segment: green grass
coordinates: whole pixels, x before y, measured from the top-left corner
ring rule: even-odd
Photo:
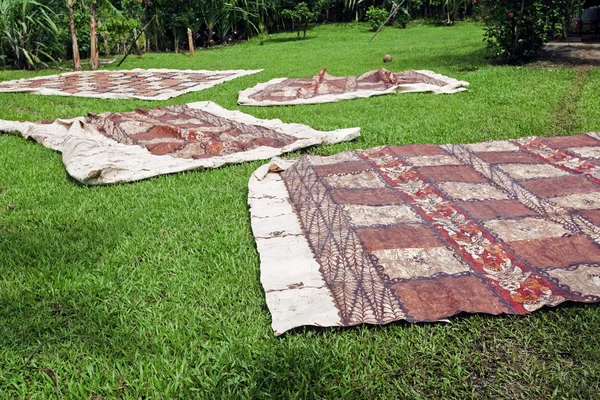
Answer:
[[[59,154],[16,136],[0,135],[0,398],[46,399],[56,395],[50,369],[58,376],[61,397],[76,399],[147,398],[463,398],[598,398],[600,393],[600,308],[596,305],[565,305],[524,316],[465,315],[453,318],[451,323],[417,324],[400,323],[344,329],[301,328],[278,338],[274,337],[259,278],[259,267],[246,204],[247,180],[260,161],[213,170],[170,175],[136,183],[104,187],[84,187],[67,178]],[[451,27],[411,26],[408,30],[386,29],[372,42],[366,24],[316,26],[301,43],[293,40],[295,33],[278,34],[233,46],[197,52],[195,59],[181,54],[152,54],[129,57],[122,67],[211,69],[264,68],[264,72],[164,102],[125,101],[10,94],[0,94],[0,118],[36,120],[206,100],[261,117],[308,124],[321,130],[360,126],[363,136],[354,142],[308,149],[310,153],[323,154],[387,144],[470,142],[535,135],[573,134],[583,130],[600,130],[599,69],[579,74],[573,69],[492,66],[487,60],[480,27],[469,23]],[[471,82],[470,92],[455,95],[405,94],[311,106],[255,108],[236,106],[237,91],[278,76],[311,76],[324,66],[336,75],[357,74],[383,66],[381,59],[387,52],[395,58],[387,69],[429,69]],[[54,72],[0,71],[0,81]],[[42,344],[26,366],[24,360]]]

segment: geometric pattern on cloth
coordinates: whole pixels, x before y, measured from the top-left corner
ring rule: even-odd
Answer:
[[[522,314],[567,301],[600,302],[600,135],[595,132],[568,137],[541,138],[537,137],[461,145],[426,145],[388,146],[368,150],[348,151],[329,157],[304,156],[284,166],[285,172],[257,171],[251,179],[249,200],[253,229],[261,259],[261,278],[276,335],[301,325],[348,326],[364,323],[383,324],[399,320],[414,322],[440,320],[459,313]]]
[[[120,143],[130,145],[137,145],[145,148],[152,154],[191,159],[197,159],[228,155],[251,150],[263,146],[282,148],[296,142],[298,138],[264,126],[246,124],[185,105],[176,105],[163,108],[148,109],[139,109],[129,113],[107,113],[89,116],[84,121],[103,135]]]
[[[265,83],[260,83],[254,87],[243,91],[239,93],[238,103],[243,105],[258,106],[308,104],[331,102],[342,100],[367,97],[392,93],[431,92],[438,94],[444,93],[448,94],[467,90],[468,82],[461,81],[426,70],[409,70],[395,73],[382,68],[356,76],[338,77],[328,74],[325,68],[314,77],[300,78],[278,78]]]
[[[236,70],[214,71],[201,70],[135,69],[134,70],[94,71],[75,72],[17,80],[0,82],[0,92],[24,92],[37,94],[103,98],[155,100],[164,100],[187,93],[206,89],[218,84],[243,76],[257,73],[263,70]]]
[[[190,104],[120,113],[106,113],[67,120],[39,123],[7,121],[0,120],[0,132],[18,132],[26,138],[32,138],[45,146],[61,152],[68,173],[75,179],[86,184],[103,184],[134,181],[158,175],[202,168],[214,168],[227,164],[266,159],[313,145],[335,143],[356,138],[361,133],[359,128],[341,129],[328,132],[318,131],[302,124],[287,124],[277,120],[262,120],[237,111],[229,111],[211,102],[199,102]]]

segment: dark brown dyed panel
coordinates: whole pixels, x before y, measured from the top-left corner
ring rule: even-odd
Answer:
[[[558,148],[576,147],[591,146],[600,146],[600,141],[594,139],[588,135],[584,134],[578,134],[580,135],[561,137],[554,137],[542,139],[551,146]]]
[[[529,240],[510,242],[509,245],[520,256],[536,268],[559,267],[567,267],[571,264],[577,263],[594,262],[600,262],[600,250],[588,237],[581,235],[576,236],[533,240]]]
[[[477,153],[477,156],[487,162],[492,164],[503,163],[544,163],[540,158],[535,156],[528,153],[522,152],[516,151],[518,152],[487,152]]]
[[[456,202],[457,205],[468,213],[472,218],[479,219],[508,218],[513,218],[537,215],[537,213],[515,200],[483,200],[485,201],[461,202]]]
[[[584,176],[567,176],[563,177],[539,179],[535,179],[521,182],[522,185],[536,195],[543,197],[552,197],[566,195],[570,194],[587,193],[598,191],[600,188]]]
[[[439,247],[443,245],[428,226],[420,224],[392,226],[381,228],[369,228],[357,229],[357,232],[366,249],[372,251],[377,250],[401,248],[416,248]]]
[[[599,226],[600,226],[600,210],[581,210],[583,211],[579,211],[579,214],[586,218],[593,223]]]
[[[333,201],[339,204],[362,205],[369,205],[373,206],[402,204],[403,202],[397,195],[395,190],[387,188],[382,189],[332,189],[331,194]]]
[[[348,174],[363,171],[371,168],[363,161],[349,161],[335,164],[325,165],[315,165],[314,168],[318,175],[344,174]]]
[[[438,146],[429,144],[420,144],[418,145],[390,146],[393,152],[399,156],[404,157],[409,157],[423,155],[445,155],[449,154]]]
[[[431,280],[414,280],[398,283],[393,286],[395,292],[407,310],[408,315],[417,321],[433,321],[453,315],[459,312],[481,312],[494,314],[508,313],[512,311],[499,301],[491,290],[479,279],[473,276],[453,277],[449,276],[436,278]]]
[[[418,172],[423,176],[429,179],[430,181],[435,183],[440,182],[447,182],[452,181],[457,182],[484,183],[488,181],[483,175],[468,166],[426,166],[424,167],[419,167]]]

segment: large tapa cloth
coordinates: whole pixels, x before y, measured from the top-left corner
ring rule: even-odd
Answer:
[[[263,70],[227,70],[219,71],[201,70],[135,69],[134,70],[94,71],[74,72],[9,81],[0,82],[0,92],[23,92],[36,94],[115,99],[165,100],[187,93],[203,90],[236,78],[261,72]]]
[[[253,230],[261,260],[261,278],[276,335],[302,325],[331,326],[350,326],[362,323],[383,324],[399,320],[414,322],[444,319],[458,313],[522,314],[567,301],[600,302],[600,134],[589,133],[571,137],[540,138],[536,137],[462,145],[428,145],[390,146],[361,151],[349,151],[328,157],[304,156],[296,160],[275,160],[254,172],[248,185]]]
[[[461,81],[426,70],[409,70],[395,73],[382,68],[356,76],[338,77],[328,74],[325,68],[314,77],[302,78],[279,78],[263,83],[259,83],[255,87],[239,92],[238,104],[252,106],[292,105],[325,103],[358,98],[362,98],[393,93],[432,92],[438,94],[449,94],[467,90],[468,82]]]
[[[360,128],[342,129],[328,132],[318,131],[302,124],[287,124],[277,120],[262,120],[240,112],[227,110],[212,102],[198,102],[190,104],[120,113],[106,113],[85,117],[42,123],[7,121],[0,120],[0,132],[17,132],[61,153],[68,173],[76,180],[86,184],[103,184],[134,181],[158,175],[202,168],[213,168],[228,164],[247,161],[268,159],[284,153],[319,144],[330,144],[353,139],[360,135]]]

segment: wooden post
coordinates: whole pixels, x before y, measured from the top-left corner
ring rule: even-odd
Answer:
[[[192,32],[190,28],[188,28],[187,31],[188,36],[189,48],[190,57],[194,57],[195,55],[194,45],[193,36]]]

